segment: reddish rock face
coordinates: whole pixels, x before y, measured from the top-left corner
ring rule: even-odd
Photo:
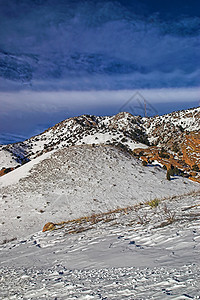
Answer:
[[[1,170],[0,171],[0,176],[2,176],[6,174],[15,169],[16,168],[11,167],[9,168],[4,168]]]
[[[200,132],[192,132],[185,136],[185,139],[182,144],[181,147],[183,155],[183,159],[186,163],[192,167],[196,164],[200,169]]]
[[[135,149],[134,152],[137,155],[143,160],[147,161],[151,161],[156,160],[164,166],[165,165],[167,169],[170,169],[172,165],[184,171],[189,175],[189,179],[194,180],[192,181],[200,182],[200,172],[197,171],[198,166],[200,170],[200,132],[194,132],[187,133],[183,133],[181,141],[177,145],[179,152],[174,152],[173,144],[170,140],[170,143],[166,143],[166,150],[162,151],[161,148],[162,147],[152,146],[146,149]],[[193,168],[196,166],[196,169]]]

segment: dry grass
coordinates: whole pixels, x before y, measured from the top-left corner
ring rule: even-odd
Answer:
[[[190,196],[195,196],[200,194],[200,190],[196,192],[192,192],[181,195],[161,198],[161,199],[156,198],[152,200],[137,204],[133,206],[129,206],[124,208],[118,208],[102,213],[97,214],[93,214],[89,216],[86,216],[75,219],[64,221],[57,223],[52,223],[50,222],[46,224],[43,229],[43,232],[47,231],[58,230],[64,228],[66,229],[65,235],[78,233],[94,228],[95,225],[99,223],[111,223],[111,225],[117,224],[119,223],[115,221],[124,215],[132,213],[134,218],[125,225],[130,226],[134,226],[134,224],[138,224],[145,225],[152,221],[153,216],[157,216],[158,221],[161,222],[157,227],[162,227],[173,223],[179,219],[176,217],[176,212],[171,209],[167,206],[166,201],[170,204],[171,201],[179,200],[183,197]],[[200,205],[196,204],[186,208],[182,208],[182,212],[196,207]],[[145,208],[149,206],[152,208],[158,208],[158,209],[146,212]],[[159,221],[159,215],[160,213],[163,219]]]

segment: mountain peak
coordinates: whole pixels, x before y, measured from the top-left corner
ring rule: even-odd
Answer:
[[[200,118],[200,107],[188,110],[184,110],[175,112],[161,116],[157,116],[146,118],[139,116],[134,116],[127,112],[120,112],[113,116],[105,116],[83,115],[67,119],[46,130],[42,133],[23,142],[1,146],[0,158],[3,175],[8,167],[14,167],[18,164],[22,164],[34,159],[43,154],[50,151],[75,145],[90,144],[121,145],[131,151],[135,151],[139,153],[142,149],[146,149],[146,153],[151,153],[152,147],[156,147],[157,155],[162,148],[178,160],[183,162],[181,166],[187,165],[187,171],[196,164],[200,167],[200,162],[198,159],[199,150],[198,145],[199,140]],[[191,148],[196,159],[194,160],[189,159],[189,148]],[[161,165],[167,165],[162,160]]]

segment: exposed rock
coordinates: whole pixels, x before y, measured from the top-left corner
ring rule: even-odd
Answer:
[[[45,224],[42,231],[45,232],[45,231],[49,231],[55,229],[55,224],[51,222],[49,222]]]

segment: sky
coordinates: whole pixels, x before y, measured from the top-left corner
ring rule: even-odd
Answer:
[[[172,1],[148,0],[89,1],[47,0],[0,0],[0,143],[4,143],[16,141],[38,133],[60,121],[69,117],[82,114],[111,115],[119,112],[121,108],[135,114],[144,115],[143,97],[146,101],[149,115],[168,113],[174,110],[188,108],[200,105],[200,2],[196,0],[176,0]]]

